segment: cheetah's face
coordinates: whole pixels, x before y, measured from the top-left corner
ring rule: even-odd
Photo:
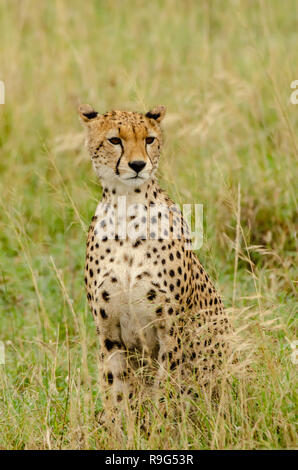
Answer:
[[[162,132],[160,127],[160,123],[165,115],[165,107],[159,106],[150,111],[146,114],[122,111],[113,111],[100,115],[89,105],[82,105],[78,108],[81,119],[88,129],[87,144],[95,170],[99,177],[107,183],[117,180],[127,185],[134,186],[139,186],[152,176],[153,176],[157,168],[159,159],[162,142]]]

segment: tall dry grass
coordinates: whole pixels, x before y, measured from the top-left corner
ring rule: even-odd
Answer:
[[[2,0],[0,4],[0,79],[6,83],[6,104],[0,107],[1,266],[0,338],[5,344],[6,364],[0,366],[0,448],[19,449],[116,448],[145,449],[292,448],[297,445],[295,418],[297,399],[295,394],[296,366],[291,359],[295,330],[296,301],[295,266],[297,218],[297,106],[290,103],[291,82],[296,79],[297,47],[296,2],[232,0],[223,3],[218,1],[171,0],[144,2],[58,0],[50,2]],[[204,204],[205,240],[198,255],[220,288],[239,336],[243,361],[250,361],[250,372],[231,378],[229,386],[223,387],[216,406],[201,393],[195,403],[195,418],[189,414],[190,402],[177,403],[167,398],[168,417],[164,418],[153,404],[140,403],[140,416],[151,416],[151,434],[142,433],[139,422],[126,424],[120,434],[112,428],[108,434],[98,423],[101,404],[98,389],[98,345],[92,318],[87,308],[83,283],[83,269],[86,231],[101,191],[83,146],[83,137],[76,113],[78,102],[90,102],[100,111],[117,108],[145,111],[158,102],[167,106],[166,141],[160,167],[161,183],[178,203],[196,202]]]

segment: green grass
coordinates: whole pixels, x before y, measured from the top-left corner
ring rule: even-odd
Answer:
[[[230,0],[223,6],[221,1],[95,1],[51,2],[2,0],[0,7],[0,78],[6,85],[6,104],[0,107],[1,230],[0,235],[0,340],[5,343],[6,365],[0,365],[0,448],[18,449],[95,448],[160,449],[259,449],[294,448],[297,444],[295,417],[297,402],[295,395],[296,366],[291,360],[291,342],[295,340],[295,266],[297,215],[297,144],[298,107],[290,104],[291,82],[297,78],[297,2]],[[86,231],[101,192],[83,144],[84,136],[75,110],[79,102],[90,102],[100,112],[115,108],[144,111],[156,104],[166,104],[168,112],[165,122],[166,140],[160,166],[161,184],[178,203],[204,203],[205,242],[198,255],[219,286],[236,328],[248,347],[243,352],[244,360],[250,360],[251,372],[234,380],[233,387],[221,396],[220,407],[215,407],[202,397],[198,399],[196,420],[187,417],[187,404],[183,403],[177,417],[169,399],[167,421],[154,410],[151,437],[143,436],[137,426],[128,427],[122,435],[108,434],[99,426],[96,416],[101,407],[98,389],[97,341],[94,324],[86,302],[83,279]]]

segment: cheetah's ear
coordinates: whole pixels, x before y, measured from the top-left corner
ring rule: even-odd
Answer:
[[[162,121],[165,116],[166,112],[166,107],[162,105],[159,105],[147,112],[145,115],[148,118],[153,119],[158,122],[158,123]]]
[[[79,106],[78,111],[80,117],[82,121],[87,123],[88,122],[94,119],[98,116],[98,112],[97,112],[88,104],[83,104]]]

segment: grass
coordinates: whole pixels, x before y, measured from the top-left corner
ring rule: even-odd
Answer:
[[[0,365],[0,449],[122,448],[131,449],[271,449],[297,447],[295,412],[298,403],[295,394],[296,366],[291,359],[291,342],[295,340],[295,266],[297,215],[297,107],[290,103],[291,82],[296,79],[297,49],[296,2],[229,0],[223,9],[220,1],[171,0],[127,2],[63,0],[50,2],[2,0],[0,7],[0,78],[6,85],[6,104],[0,106],[1,267],[0,278],[0,340],[5,343],[6,365]],[[243,353],[244,360],[250,360],[250,373],[233,379],[232,388],[222,393],[219,407],[215,407],[204,396],[197,399],[195,421],[187,415],[187,403],[181,403],[177,417],[171,400],[167,400],[168,418],[164,419],[152,408],[152,431],[149,437],[142,435],[137,426],[128,426],[121,436],[112,430],[109,436],[99,425],[95,415],[102,409],[98,390],[98,345],[93,321],[87,307],[83,278],[86,231],[101,192],[83,145],[84,136],[75,111],[79,102],[90,102],[100,111],[120,108],[144,111],[159,103],[167,106],[168,114],[165,122],[166,140],[160,167],[161,184],[178,203],[196,202],[204,204],[205,242],[198,255],[219,286],[236,328],[247,347]]]

